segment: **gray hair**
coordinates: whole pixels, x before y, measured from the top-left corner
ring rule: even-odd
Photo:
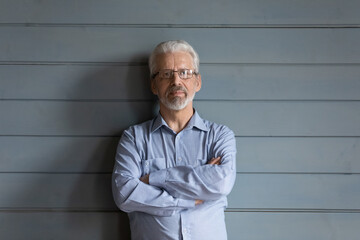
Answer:
[[[183,40],[172,40],[170,41],[162,42],[155,47],[149,58],[149,62],[150,76],[154,76],[153,75],[156,70],[156,56],[165,53],[182,52],[186,52],[190,54],[192,56],[193,60],[193,66],[196,73],[200,72],[199,71],[199,57],[197,53],[190,44]]]

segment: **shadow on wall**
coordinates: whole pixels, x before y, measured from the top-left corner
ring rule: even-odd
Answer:
[[[102,66],[90,66],[91,71],[87,72],[85,76],[74,89],[74,98],[82,100],[73,102],[67,111],[70,127],[82,138],[91,142],[90,146],[82,150],[93,153],[87,156],[80,170],[83,174],[76,175],[77,179],[68,187],[73,189],[68,197],[68,207],[91,212],[97,212],[98,227],[98,231],[91,231],[100,234],[93,239],[130,239],[129,221],[126,214],[117,209],[113,200],[111,188],[111,173],[113,169],[117,144],[123,131],[130,126],[152,118],[156,110],[156,103],[150,89],[148,68],[146,64],[148,55],[135,56],[128,64],[106,64]],[[87,231],[92,225],[80,224],[85,227],[80,231]],[[78,113],[85,114],[86,118],[82,117]]]

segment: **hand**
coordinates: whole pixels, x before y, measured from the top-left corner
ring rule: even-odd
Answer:
[[[205,201],[201,200],[195,200],[195,205],[198,205],[203,203]]]
[[[207,162],[207,164],[216,165],[220,165],[221,163],[221,157],[216,157],[218,158],[213,158]]]
[[[151,174],[147,174],[143,176],[140,178],[140,182],[141,181],[146,184],[149,184],[149,175]]]

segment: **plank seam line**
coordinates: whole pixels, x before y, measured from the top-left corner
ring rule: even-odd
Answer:
[[[157,100],[154,95],[154,98],[144,99],[115,99],[117,98],[109,99],[100,99],[102,98],[94,99],[88,98],[74,99],[70,99],[56,98],[52,99],[46,98],[0,98],[0,101],[28,102],[34,101],[45,102],[86,102],[93,103],[100,102],[98,103],[105,102],[146,102],[155,103],[159,100]],[[360,102],[360,99],[194,99],[194,102],[262,102],[266,103],[273,102]]]
[[[185,28],[189,29],[198,28],[202,29],[204,28],[225,29],[258,28],[271,29],[275,28],[282,29],[320,29],[336,28],[334,29],[360,28],[360,24],[353,23],[343,24],[300,24],[302,23],[296,24],[132,24],[110,23],[49,23],[31,22],[33,23],[21,22],[18,23],[14,22],[0,22],[0,27],[39,27],[37,28],[46,27],[72,27],[107,28]]]
[[[43,138],[41,137],[66,138],[119,138],[122,136],[120,135],[94,135],[88,134],[90,135],[77,135],[59,134],[55,135],[49,134],[37,134],[39,135],[33,134],[0,134],[0,137],[36,137]],[[278,135],[280,136],[272,135],[257,135],[259,136],[251,135],[247,136],[241,135],[235,135],[236,138],[270,138],[268,139],[277,138],[360,138],[360,136],[355,135],[349,136],[330,136],[332,135],[324,136],[316,135],[312,136],[300,135],[292,135],[294,136],[286,135]]]
[[[227,208],[226,211],[229,212],[251,212],[256,213],[254,212],[271,213],[360,213],[360,209],[323,209],[299,208]]]
[[[231,213],[321,213],[352,213],[356,214],[360,213],[360,209],[308,209],[304,208],[300,209],[294,208],[295,209],[287,208],[227,208],[224,212]],[[36,213],[51,212],[80,213],[95,213],[100,212],[111,213],[115,213],[126,214],[117,209],[110,208],[106,209],[96,208],[0,208],[0,212],[7,213],[5,212],[22,213]]]
[[[36,65],[34,66],[41,65],[72,65],[77,66],[75,65],[98,66],[142,66],[147,67],[148,63],[143,61],[133,62],[124,62],[102,61],[98,62],[94,61],[0,61],[0,65]],[[214,65],[226,65],[224,66],[233,65],[263,65],[267,66],[269,65],[294,66],[356,66],[360,65],[360,62],[348,62],[350,63],[342,62],[315,62],[311,63],[307,62],[202,62],[199,66]]]
[[[0,174],[24,174],[53,175],[111,175],[113,171],[103,171],[95,172],[87,171],[89,172],[81,171],[0,171]],[[273,172],[269,171],[269,172],[255,172],[248,171],[250,172],[237,171],[236,174],[239,175],[360,175],[360,172]]]

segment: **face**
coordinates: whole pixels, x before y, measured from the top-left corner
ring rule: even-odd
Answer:
[[[157,95],[160,101],[160,105],[169,109],[174,110],[181,110],[188,106],[192,106],[192,101],[195,95],[195,93],[199,91],[201,87],[201,75],[194,75],[189,79],[181,79],[175,71],[173,78],[169,79],[163,79],[157,76],[152,80],[151,84],[152,92]],[[190,69],[194,70],[192,57],[189,53],[185,52],[176,52],[172,53],[167,53],[157,56],[156,60],[156,64],[157,68],[155,72],[164,69],[171,69],[177,71],[180,69]]]

